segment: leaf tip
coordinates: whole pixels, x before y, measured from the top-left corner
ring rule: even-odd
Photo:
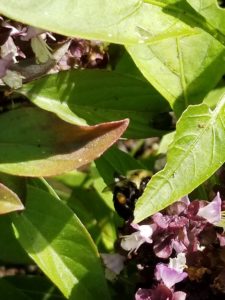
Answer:
[[[134,221],[133,219],[132,223],[137,224],[144,220],[143,214],[141,213],[139,209],[137,210],[135,210],[134,213]]]
[[[119,127],[121,126],[124,130],[124,132],[127,128],[130,122],[130,119],[128,118],[120,120],[111,122],[113,123]]]
[[[1,183],[0,184],[0,215],[2,214],[6,214],[11,212],[24,210],[25,208],[22,202],[16,193],[15,193],[7,187]]]
[[[130,122],[130,119],[128,118],[125,119],[113,122],[116,124],[121,128],[121,135],[123,134],[128,127]]]

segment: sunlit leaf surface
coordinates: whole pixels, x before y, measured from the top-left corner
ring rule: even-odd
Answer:
[[[29,186],[26,202],[26,210],[22,213],[13,215],[12,219],[18,240],[26,251],[42,270],[61,291],[68,298],[72,300],[77,299],[109,299],[103,271],[97,250],[87,231],[73,212],[60,200],[54,197],[47,192],[33,186]]]
[[[181,197],[189,193],[213,174],[225,161],[225,107],[225,97],[223,97],[213,112],[206,104],[191,106],[184,112],[177,125],[177,130],[173,142],[169,148],[167,164],[164,169],[153,176],[141,198],[137,202],[135,213],[135,222],[138,222],[166,207],[176,201]]]

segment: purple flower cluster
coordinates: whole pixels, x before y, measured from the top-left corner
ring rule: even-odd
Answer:
[[[121,231],[120,242],[120,250],[128,252],[128,259],[136,262],[137,269],[140,276],[140,282],[137,287],[135,298],[137,300],[173,300],[196,299],[212,299],[212,295],[222,296],[225,297],[225,235],[223,231],[223,208],[225,203],[222,201],[218,192],[216,196],[209,204],[207,201],[199,200],[189,201],[188,197],[184,197],[164,210],[154,215],[140,224],[130,224],[127,222]],[[195,286],[194,292],[189,286]],[[205,293],[207,289],[207,297]]]
[[[15,89],[21,87],[23,81],[27,82],[39,77],[47,73],[53,73],[74,68],[105,68],[108,62],[108,55],[103,43],[98,41],[90,41],[62,36],[43,31],[42,29],[27,26],[17,22],[8,20],[0,16],[0,85],[6,85]]]

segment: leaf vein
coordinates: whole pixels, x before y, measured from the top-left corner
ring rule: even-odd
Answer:
[[[180,44],[180,38],[176,38],[177,51],[179,63],[180,69],[180,80],[183,92],[184,101],[185,103],[185,107],[189,106],[188,105],[188,100],[187,89],[187,85],[185,77],[185,73],[183,59],[182,50]]]

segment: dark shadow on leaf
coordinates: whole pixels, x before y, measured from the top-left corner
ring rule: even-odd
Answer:
[[[110,223],[115,230],[115,213],[107,206],[103,200],[99,195],[94,188],[90,187],[90,188],[75,187],[67,203],[71,209],[72,209],[82,222],[91,235],[99,251],[103,253],[107,252],[109,250],[105,247],[104,240],[104,236],[106,233],[110,234],[109,229],[103,230],[106,225]],[[108,236],[108,240],[113,239],[113,236]],[[116,237],[116,229],[114,233]]]
[[[151,126],[154,117],[158,114],[170,111],[169,103],[143,78],[136,78],[131,75],[120,73],[115,71],[97,70],[71,70],[58,73],[57,75],[50,75],[43,78],[32,84],[26,85],[23,94],[41,106],[42,97],[48,101],[63,106],[54,112],[61,114],[67,104],[70,113],[70,117],[76,116],[84,120],[90,125],[95,125],[96,123],[120,120],[126,118],[130,118],[130,125],[125,135],[127,138],[145,138],[151,136],[160,136],[165,133]],[[47,109],[55,111],[48,103],[49,107]],[[37,102],[40,96],[40,103]]]
[[[204,17],[197,13],[188,3],[184,0],[179,0],[181,1],[178,1],[174,4],[170,4],[163,8],[163,11],[168,14],[173,16],[176,18],[180,18],[183,22],[192,27],[198,27],[207,32],[210,34],[213,34],[214,37],[224,45],[225,41],[225,37],[223,33],[222,33],[218,30],[214,28],[210,28],[210,26],[208,26],[207,21]],[[225,13],[224,16],[225,18]]]
[[[177,116],[180,116],[181,114],[187,107],[185,104],[185,94],[187,98],[188,105],[192,105],[199,104],[203,101],[205,96],[214,88],[221,79],[221,73],[214,72],[217,68],[221,65],[221,66],[221,70],[225,73],[225,65],[222,65],[221,64],[221,61],[223,61],[225,56],[225,48],[208,67],[204,69],[204,72],[203,72],[193,81],[187,86],[185,92],[181,95],[178,97],[174,103],[174,110]],[[209,78],[208,74],[212,75],[213,73],[214,77],[210,82],[210,76]],[[207,80],[207,85],[206,83],[206,79],[208,76],[209,80]]]

